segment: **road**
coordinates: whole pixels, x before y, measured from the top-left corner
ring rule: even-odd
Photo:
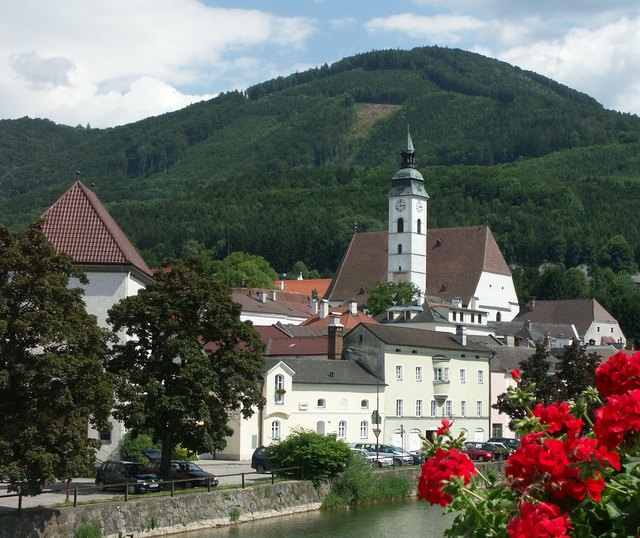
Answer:
[[[41,494],[35,497],[24,497],[22,501],[22,508],[59,505],[68,501],[73,503],[73,489],[78,486],[78,503],[100,500],[110,500],[123,497],[124,493],[116,490],[100,491],[91,486],[95,486],[93,478],[77,478],[71,482],[69,492],[67,492],[66,483],[53,484],[49,489],[55,489],[55,491]],[[258,474],[252,469],[248,461],[200,460],[196,462],[206,471],[216,475],[219,479],[219,486],[238,485],[242,484],[242,473],[246,473],[244,478],[246,484],[258,480],[263,480],[271,475],[265,474]],[[0,512],[15,510],[18,506],[18,497],[3,497],[7,492],[7,484],[0,484]]]

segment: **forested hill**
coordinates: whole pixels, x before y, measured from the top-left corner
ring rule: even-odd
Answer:
[[[508,260],[531,265],[550,259],[573,265],[591,260],[597,250],[614,235],[621,234],[640,253],[640,219],[637,215],[640,136],[640,118],[603,109],[594,99],[542,76],[479,55],[459,50],[429,47],[405,51],[378,51],[347,58],[334,64],[261,83],[242,92],[230,92],[179,111],[111,129],[60,126],[46,120],[24,119],[0,122],[0,224],[19,227],[37,218],[74,181],[76,168],[87,185],[95,184],[95,191],[152,266],[166,255],[182,256],[206,247],[221,257],[236,249],[264,256],[278,272],[289,271],[297,260],[326,273],[334,271],[353,231],[386,229],[387,193],[409,127],[430,198],[429,227],[490,224]]]

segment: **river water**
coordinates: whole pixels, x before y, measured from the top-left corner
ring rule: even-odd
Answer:
[[[432,506],[427,502],[413,499],[394,503],[361,506],[347,510],[317,511],[272,518],[225,527],[197,531],[181,534],[181,538],[303,538],[324,538],[328,537],[345,538],[386,538],[391,537],[414,538],[442,538],[445,530],[453,520],[453,514],[443,515],[441,506]]]

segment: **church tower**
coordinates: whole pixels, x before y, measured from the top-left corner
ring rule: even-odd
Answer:
[[[395,283],[404,282],[411,282],[419,288],[422,295],[426,295],[426,244],[427,222],[427,202],[429,198],[424,185],[424,178],[415,166],[415,152],[408,128],[406,148],[402,152],[402,168],[396,172],[392,179],[392,186],[387,196],[389,200],[388,223],[388,258],[387,281]]]

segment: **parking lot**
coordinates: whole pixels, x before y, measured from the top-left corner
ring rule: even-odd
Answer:
[[[77,478],[72,481],[67,488],[67,483],[59,483],[51,485],[48,489],[56,490],[33,497],[22,497],[22,508],[60,505],[66,502],[73,503],[74,489],[78,488],[77,499],[78,503],[100,500],[107,500],[123,498],[124,493],[117,490],[100,491],[95,487],[94,478]],[[203,460],[195,462],[206,471],[216,475],[219,479],[219,486],[241,485],[244,475],[245,485],[255,481],[268,479],[270,474],[257,474],[250,466],[249,461]],[[7,484],[0,484],[0,511],[14,510],[18,508],[18,497],[3,497],[7,492]]]

